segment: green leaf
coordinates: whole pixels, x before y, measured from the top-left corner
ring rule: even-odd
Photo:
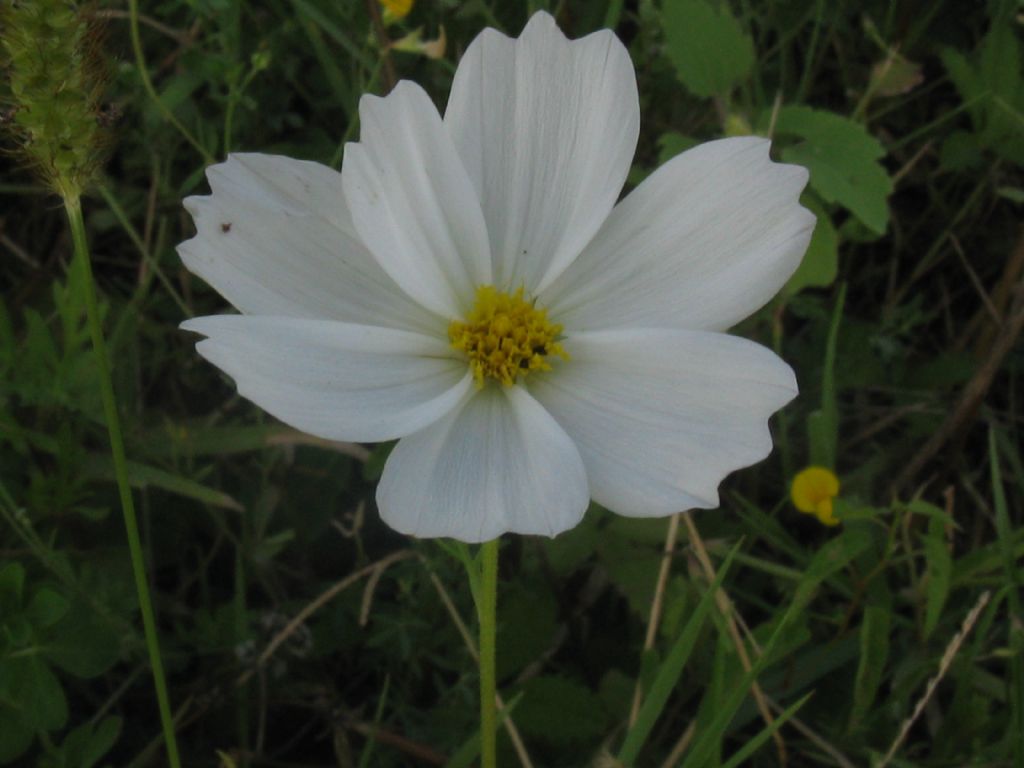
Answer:
[[[835,365],[838,341],[838,334],[845,302],[846,288],[844,283],[840,288],[839,294],[832,315],[826,345],[822,376],[822,392],[820,409],[809,414],[807,424],[810,457],[812,464],[832,469],[836,468],[836,460],[838,440],[838,411],[835,378]]]
[[[501,648],[497,658],[497,679],[506,679],[516,674],[528,664],[538,659],[550,648],[557,629],[557,604],[551,591],[544,589],[545,584],[520,581],[504,593],[498,609],[499,634]]]
[[[8,701],[8,706],[15,708],[22,719],[37,730],[50,731],[63,727],[68,717],[67,703],[61,684],[49,666],[36,654],[6,658],[0,667],[0,677],[4,678],[5,697]]]
[[[848,633],[838,639],[830,638],[816,645],[808,646],[792,653],[775,669],[765,673],[761,681],[762,689],[769,691],[790,692],[794,695],[808,689],[820,690],[833,679],[838,671],[853,665],[860,653],[859,639],[855,633]],[[748,698],[730,724],[730,729],[740,729],[761,717],[754,701]]]
[[[907,511],[916,515],[920,515],[930,520],[936,519],[947,525],[956,525],[954,519],[943,509],[922,499],[915,499],[902,505]]]
[[[753,66],[755,57],[752,39],[745,34],[725,3],[712,4],[706,0],[665,0],[662,12],[662,22],[667,45],[667,53],[675,67],[680,80],[686,88],[696,95],[704,98],[726,94],[748,77]]]
[[[610,537],[598,544],[598,555],[601,563],[605,568],[611,582],[626,599],[631,609],[646,622],[650,612],[652,591],[656,584],[662,554],[652,547],[640,547],[624,540]]]
[[[678,681],[714,601],[714,596],[720,586],[739,547],[737,543],[719,568],[715,579],[706,589],[682,631],[660,667],[642,704],[635,723],[627,735],[618,756],[619,762],[624,765],[633,765]]]
[[[614,667],[605,671],[600,682],[598,694],[605,709],[613,720],[625,721],[628,716],[635,687],[635,681],[622,671]]]
[[[1000,456],[997,447],[996,428],[992,425],[989,430],[989,457],[992,494],[998,545],[1003,557],[1005,572],[1003,579],[1007,590],[1008,618],[1009,673],[1006,680],[1009,693],[1010,716],[1008,732],[1013,735],[1011,741],[1015,765],[1024,765],[1024,632],[1021,628],[1024,621],[1020,593],[1020,567],[1014,558],[1011,544],[1014,527],[1011,521],[1010,512],[1000,465]]]
[[[728,761],[722,765],[722,768],[736,768],[736,766],[748,764],[748,758],[755,752],[783,725],[800,710],[807,701],[813,696],[813,692],[807,694],[782,712],[768,725],[764,728],[740,749],[730,757]]]
[[[885,155],[884,147],[859,124],[837,114],[801,106],[792,106],[779,109],[775,124],[775,134],[798,137],[804,141],[782,150],[782,158],[787,162],[803,165],[810,170],[810,186],[827,202],[841,204],[877,235],[884,234],[888,226],[889,212],[887,199],[893,188],[892,181],[878,160]]]
[[[518,689],[522,694],[522,699],[516,712],[515,723],[524,735],[535,741],[556,745],[585,745],[597,739],[605,731],[604,712],[598,696],[589,689],[572,680],[553,676],[539,676],[528,681]]]
[[[594,538],[594,543],[599,561],[604,567],[611,581],[636,613],[645,620],[649,615],[652,591],[656,583],[666,532],[666,520],[653,518],[649,519],[634,518],[612,515]]]
[[[62,744],[63,760],[61,764],[73,768],[93,768],[113,746],[120,734],[123,722],[120,717],[108,716],[97,724],[86,723],[72,730]]]
[[[763,644],[761,654],[753,663],[750,670],[737,679],[731,678],[719,701],[710,709],[711,717],[703,728],[698,728],[697,737],[686,755],[681,768],[691,768],[707,765],[710,759],[714,765],[719,762],[713,754],[721,748],[722,738],[740,706],[749,694],[752,683],[757,679],[773,658],[778,640],[785,635],[791,621],[805,607],[799,591],[783,615],[779,618],[767,642]],[[723,631],[719,636],[720,649],[724,649],[732,643]]]
[[[102,674],[115,664],[120,657],[121,637],[110,625],[105,622],[84,602],[75,602],[64,616],[48,633],[43,649],[46,658],[65,671],[77,677],[88,679]]]
[[[1024,204],[1024,188],[1008,186],[1004,186],[997,188],[996,193],[998,196],[1015,204]]]
[[[821,547],[809,563],[797,587],[794,597],[794,605],[804,606],[811,600],[821,582],[835,573],[843,569],[872,543],[869,524],[848,524],[843,526],[842,533]]]
[[[927,563],[927,597],[923,635],[926,640],[935,629],[942,614],[950,588],[952,572],[952,559],[946,543],[946,525],[940,517],[932,517],[928,523],[928,530],[925,542],[925,552]]]
[[[696,146],[700,143],[697,139],[684,135],[674,131],[670,131],[663,134],[659,137],[657,143],[659,148],[658,165],[662,165],[674,157]]]
[[[941,164],[944,169],[951,171],[960,171],[975,168],[981,165],[984,159],[983,152],[984,148],[976,134],[970,133],[960,129],[949,134],[942,144],[939,155]]]
[[[65,597],[54,590],[47,587],[41,587],[34,595],[27,609],[27,618],[37,629],[44,629],[56,623],[65,615],[69,607],[69,602]]]
[[[29,725],[15,712],[0,705],[0,765],[5,765],[11,763],[27,751],[34,741],[34,729]],[[4,669],[0,665],[0,673]]]
[[[1024,80],[1021,76],[1021,50],[1017,35],[1009,20],[993,22],[972,61],[955,49],[945,49],[942,54],[942,60],[953,83],[969,110],[978,143],[1017,164],[1024,164]]]
[[[4,620],[21,609],[25,577],[24,567],[19,562],[11,562],[0,569],[0,620]]]
[[[133,488],[142,489],[154,487],[213,506],[238,511],[243,511],[242,505],[230,495],[203,485],[193,480],[150,466],[130,461],[127,464],[129,483]],[[113,481],[115,477],[113,462],[108,455],[90,455],[83,468],[86,476]]]
[[[868,591],[868,597],[859,634],[860,652],[855,682],[852,710],[850,720],[851,727],[860,723],[868,714],[874,701],[883,677],[889,653],[892,602],[889,590],[882,578],[877,578],[872,581]]]
[[[596,543],[603,532],[597,530],[595,522],[599,516],[593,508],[578,526],[552,539],[543,539],[541,543],[551,567],[555,574],[561,577],[567,577],[578,569],[595,553]]]
[[[249,555],[255,564],[262,565],[272,563],[278,554],[295,539],[295,531],[291,529],[286,529],[265,536],[253,545]]]
[[[806,199],[801,202],[817,216],[817,222],[810,243],[801,263],[782,290],[786,296],[794,295],[805,288],[818,288],[831,286],[837,276],[838,258],[838,236],[827,212],[814,202]]]
[[[969,102],[985,97],[985,90],[966,56],[958,50],[947,48],[942,52],[941,57],[952,82],[964,101]],[[980,107],[975,107],[971,114],[977,117],[981,114]]]

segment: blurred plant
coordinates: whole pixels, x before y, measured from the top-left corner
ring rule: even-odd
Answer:
[[[3,23],[2,45],[7,57],[9,81],[15,112],[10,128],[25,157],[49,186],[62,198],[70,226],[75,254],[73,269],[77,269],[93,346],[102,401],[152,669],[170,766],[178,768],[179,760],[135,512],[119,418],[92,271],[80,198],[95,179],[102,159],[101,149],[107,141],[99,99],[104,86],[99,74],[97,33],[77,4],[61,0],[17,0],[5,6],[0,18]],[[48,685],[56,681],[42,666],[24,667],[33,671],[35,684]],[[43,721],[48,729],[62,725],[66,711],[54,708]],[[55,695],[45,694],[40,700],[60,701]]]

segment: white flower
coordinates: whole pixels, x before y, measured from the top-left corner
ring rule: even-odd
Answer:
[[[616,205],[637,143],[639,110],[635,76],[627,51],[609,30],[569,42],[546,13],[537,13],[517,40],[487,29],[471,44],[459,65],[443,119],[420,86],[401,81],[387,97],[364,96],[360,104],[361,142],[347,144],[342,171],[278,156],[239,153],[207,171],[213,195],[185,200],[199,233],[178,248],[184,262],[244,314],[196,318],[182,327],[206,335],[197,350],[236,381],[240,393],[289,425],[324,438],[368,442],[402,438],[388,459],[376,497],[384,521],[403,533],[483,542],[508,531],[554,535],[578,524],[591,498],[620,514],[645,517],[719,505],[717,487],[725,474],[763,459],[772,448],[766,419],[798,391],[792,370],[768,349],[722,332],[766,303],[793,273],[808,244],[815,218],[797,203],[808,172],[769,160],[769,142],[753,136],[712,141],[674,158]]]

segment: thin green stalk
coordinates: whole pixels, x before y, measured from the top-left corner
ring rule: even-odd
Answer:
[[[604,27],[613,30],[617,28],[620,20],[623,7],[623,0],[610,0],[603,23]]]
[[[130,36],[138,70],[145,89],[165,118],[177,129],[184,139],[196,149],[207,164],[213,163],[214,159],[207,149],[201,144],[162,101],[150,78],[141,42],[139,27],[139,21],[138,0],[129,0],[129,16]]]
[[[87,319],[93,344],[105,417],[123,514],[150,662],[154,680],[169,765],[173,768],[181,768],[168,694],[160,654],[155,621],[146,577],[141,543],[128,478],[124,447],[99,312],[80,202],[78,195],[68,195],[64,200],[74,243],[74,259],[81,276],[87,311]]]
[[[108,187],[99,183],[96,188],[117,220],[139,252],[146,264],[163,286],[184,316],[190,318],[194,316],[194,312],[181,296],[135,228],[114,194]]]
[[[478,608],[480,640],[479,647],[481,714],[481,768],[496,768],[496,681],[495,677],[496,633],[497,573],[499,540],[495,539],[481,546],[482,576]]]
[[[824,0],[816,0],[813,26],[804,65],[804,70],[799,83],[795,100],[798,103],[805,101],[811,82],[812,75],[815,68],[815,59],[824,11]]]
[[[240,644],[244,642],[247,630],[248,619],[246,604],[246,584],[244,551],[239,545],[235,551],[234,594],[232,606],[235,642]],[[239,743],[246,752],[250,747],[249,705],[251,695],[249,689],[250,684],[247,682],[236,689],[235,700],[236,730]],[[247,756],[241,756],[240,765],[245,768],[252,763]]]

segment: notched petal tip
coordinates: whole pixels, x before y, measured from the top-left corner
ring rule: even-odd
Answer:
[[[797,269],[809,243],[817,218],[798,203],[809,176],[803,166],[774,162],[770,155],[771,141],[761,136],[742,136],[707,142],[680,154],[661,166],[617,205],[601,229],[570,268],[554,282],[544,300],[569,331],[621,327],[672,327],[723,331],[765,305]]]
[[[378,95],[369,93],[363,94],[360,98],[358,108],[361,125],[365,126],[372,125],[374,120],[384,117],[390,112],[401,108],[424,109],[437,113],[437,108],[433,101],[423,87],[414,81],[402,79],[395,84],[391,91],[384,95]]]
[[[528,37],[532,35],[549,34],[554,33],[563,40],[568,40],[567,36],[562,32],[553,16],[548,12],[543,10],[539,10],[532,15],[528,20],[521,33],[520,37]]]
[[[213,195],[193,195],[183,199],[182,204],[195,222],[198,219],[203,208],[207,206]]]
[[[227,315],[212,315],[190,318],[180,323],[178,327],[184,331],[200,334],[207,337],[212,336],[218,324],[225,325],[229,325],[232,321],[226,318],[242,318],[242,315],[237,315],[229,314]]]
[[[575,441],[586,467],[593,498],[612,511],[635,517],[655,517],[690,508],[716,508],[719,504],[719,485],[728,474],[763,460],[773,449],[768,423],[771,415],[794,397],[798,388],[793,370],[772,352],[753,342],[726,334],[648,329],[580,333],[573,337],[573,367],[530,388],[532,393]]]
[[[576,446],[548,412],[521,388],[476,390],[462,405],[426,429],[404,438],[390,455],[376,493],[381,517],[392,529],[421,538],[450,537],[469,543],[485,542],[505,533],[554,536],[577,525],[590,502],[586,473]]]
[[[781,165],[798,169],[798,175],[800,179],[800,186],[801,192],[807,185],[810,178],[810,170],[804,166],[791,164],[779,163]]]
[[[756,140],[758,144],[764,146],[765,157],[774,173],[779,174],[779,178],[792,185],[799,195],[808,184],[810,177],[809,169],[803,165],[773,160],[770,151],[774,141],[768,137],[752,136],[739,138],[748,138]]]

